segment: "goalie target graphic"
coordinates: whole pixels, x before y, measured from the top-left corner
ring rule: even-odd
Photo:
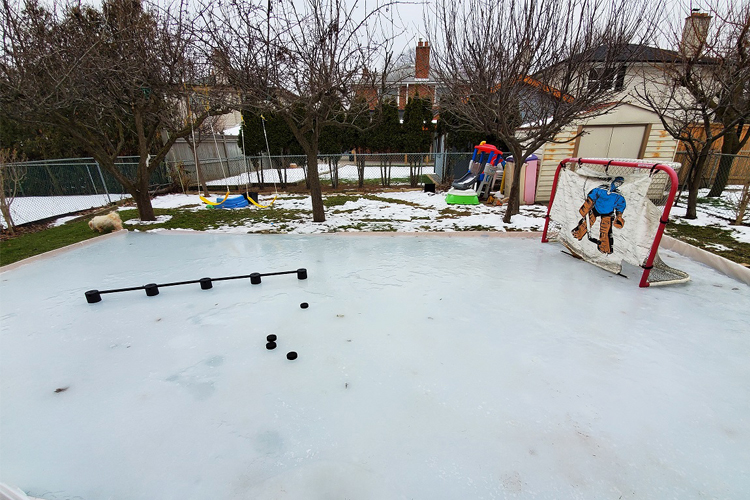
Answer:
[[[588,240],[596,244],[599,251],[605,254],[613,253],[614,242],[612,231],[613,227],[620,229],[624,227],[624,219],[623,214],[627,205],[626,199],[618,189],[624,182],[624,178],[619,176],[589,191],[583,204],[578,211],[582,217],[576,226],[571,230],[571,234],[580,242],[588,233]],[[597,218],[599,222],[599,235],[598,239],[592,236]]]

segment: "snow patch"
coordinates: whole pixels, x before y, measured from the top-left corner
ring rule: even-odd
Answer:
[[[130,219],[124,222],[125,224],[132,225],[151,225],[163,223],[168,221],[173,217],[170,215],[160,215],[156,216],[156,220],[152,221],[143,221],[139,219]]]

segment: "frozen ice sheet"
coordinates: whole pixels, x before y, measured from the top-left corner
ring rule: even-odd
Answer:
[[[672,253],[662,256],[667,263],[691,273],[692,281],[684,285],[639,290],[635,272],[626,280],[564,255],[559,246],[530,239],[480,236],[326,235],[297,236],[131,233],[119,235],[0,273],[0,480],[43,499],[283,499],[681,498],[745,499],[750,487],[750,338],[750,288]],[[104,295],[102,303],[86,304],[84,291],[220,276],[292,270],[307,267],[310,279],[300,282],[294,275],[268,277],[258,286],[245,281],[220,282],[206,292],[197,285],[165,288],[154,298],[141,291]],[[278,349],[265,350],[265,336],[278,334]],[[300,354],[292,363],[284,355],[292,349]]]

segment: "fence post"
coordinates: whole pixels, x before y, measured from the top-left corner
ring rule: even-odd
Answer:
[[[112,201],[109,193],[99,164],[98,161],[95,161],[100,177],[101,181],[102,181],[104,190],[108,199],[108,203],[112,205]]]
[[[88,163],[85,164],[87,171],[88,175],[92,184],[92,186],[94,190],[95,195],[98,195],[98,191],[96,189],[95,184],[92,177]]]

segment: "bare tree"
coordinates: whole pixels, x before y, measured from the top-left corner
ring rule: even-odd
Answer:
[[[708,195],[710,197],[720,196],[727,183],[733,163],[733,156],[740,152],[750,137],[750,128],[745,126],[750,118],[750,4],[746,3],[735,4],[730,2],[726,15],[714,9],[713,13],[718,25],[714,28],[721,35],[714,47],[706,47],[710,58],[717,60],[718,64],[712,66],[713,78],[722,82],[719,96],[711,101],[717,116],[723,127],[728,129],[728,133],[724,136],[722,144],[722,156],[714,183]]]
[[[163,8],[143,0],[104,0],[100,9],[75,2],[43,4],[37,0],[26,0],[21,4],[3,0],[1,18],[4,37],[0,59],[0,106],[3,111],[27,122],[48,125],[72,137],[124,186],[133,197],[143,220],[155,220],[149,193],[149,176],[158,168],[176,139],[186,136],[208,116],[224,112],[226,93],[213,92],[211,105],[187,124],[180,103],[191,85],[210,85],[209,65],[197,58],[196,41],[188,28],[192,23],[188,13],[187,0],[180,0]],[[116,166],[116,158],[126,152],[140,157],[135,175],[130,175]]]
[[[640,100],[657,114],[668,133],[685,144],[688,161],[686,180],[688,189],[687,218],[696,219],[697,199],[709,153],[720,138],[724,141],[722,152],[735,155],[750,137],[750,129],[743,131],[744,125],[750,118],[750,66],[747,52],[750,41],[750,9],[747,4],[737,7],[726,4],[721,12],[713,6],[708,13],[690,15],[684,29],[673,26],[665,31],[671,43],[680,49],[669,59],[658,63],[663,76],[657,81],[646,81],[637,91]],[[719,168],[719,185],[715,194],[721,194],[732,165],[731,157]],[[707,23],[713,19],[714,26],[709,31]]]
[[[21,182],[25,176],[26,170],[24,166],[19,164],[25,160],[18,155],[17,151],[8,149],[0,149],[0,210],[9,233],[15,235],[15,226],[11,212],[11,206],[18,192]]]
[[[436,73],[445,86],[446,95],[441,101],[441,107],[447,107],[467,131],[480,131],[503,141],[515,157],[513,181],[504,221],[509,222],[519,209],[520,172],[526,158],[547,142],[552,141],[562,129],[578,119],[608,112],[613,107],[601,104],[619,102],[621,97],[613,86],[592,84],[589,75],[593,69],[608,79],[616,78],[621,68],[638,55],[639,48],[648,38],[650,24],[645,1],[563,0],[510,0],[506,3],[489,0],[468,0],[461,2],[438,0],[430,27]]]
[[[384,72],[369,71],[388,60],[389,39],[380,35],[379,14],[384,5],[361,15],[356,2],[348,6],[344,0],[306,0],[299,2],[269,2],[263,9],[244,0],[228,0],[223,4],[211,10],[206,23],[214,48],[214,57],[227,84],[241,92],[243,108],[258,113],[268,112],[284,120],[307,156],[307,170],[313,208],[313,222],[323,222],[325,218],[317,161],[321,132],[326,127],[355,124],[360,114],[369,113],[367,105],[355,110],[357,87],[364,84],[373,86],[375,76],[383,77]]]
[[[746,180],[740,192],[737,202],[736,215],[733,225],[742,225],[743,221],[747,208],[750,203],[750,175]]]

